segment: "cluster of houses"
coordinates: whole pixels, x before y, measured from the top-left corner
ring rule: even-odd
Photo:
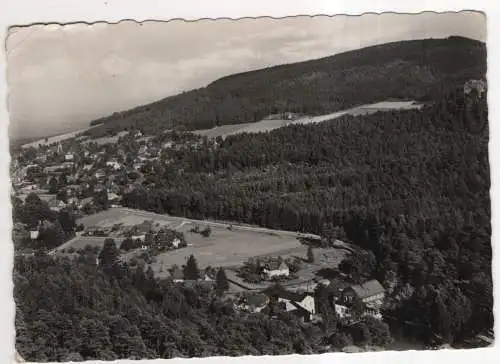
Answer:
[[[154,248],[161,250],[166,249],[178,249],[186,246],[186,241],[183,233],[173,230],[154,222],[153,220],[145,220],[141,223],[133,226],[123,226],[123,224],[116,224],[112,226],[102,227],[88,227],[83,231],[82,236],[106,237],[119,238],[122,240],[129,239],[131,242],[130,249],[139,248],[143,250]]]
[[[239,276],[243,278],[244,280],[252,282],[263,281],[280,281],[286,279],[292,275],[292,269],[293,259],[289,259],[285,260],[280,257],[268,257],[256,260],[251,258],[242,266],[239,272]]]
[[[91,211],[95,201],[96,194],[106,195],[109,205],[119,205],[123,194],[140,185],[144,179],[144,172],[148,170],[148,166],[154,163],[169,164],[173,160],[167,151],[186,147],[181,143],[176,143],[142,135],[139,130],[131,132],[121,132],[113,137],[90,139],[86,136],[82,136],[49,145],[41,144],[37,147],[23,148],[13,156],[11,166],[12,194],[23,200],[30,194],[35,193],[55,211],[68,207],[84,212]]]
[[[277,285],[268,288],[262,292],[258,292],[244,294],[234,305],[235,309],[251,313],[264,312],[268,313],[273,309],[277,308],[296,315],[305,321],[310,321],[321,316],[316,297],[314,292],[307,292],[293,291]],[[358,285],[351,285],[340,289],[332,285],[326,287],[328,294],[328,303],[334,310],[338,318],[345,321],[343,322],[352,323],[358,321],[363,317],[368,316],[381,320],[382,316],[380,311],[383,305],[385,294],[385,290],[377,280],[371,280]]]

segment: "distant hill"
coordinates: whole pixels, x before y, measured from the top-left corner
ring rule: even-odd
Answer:
[[[460,37],[393,42],[351,51],[324,58],[303,62],[272,67],[233,75],[219,79],[205,87],[166,98],[162,100],[93,121],[91,125],[103,124],[87,132],[96,135],[116,132],[120,130],[140,127],[145,133],[153,133],[170,128],[206,129],[219,125],[234,124],[257,121],[268,115],[287,111],[312,115],[324,114],[363,104],[393,99],[406,100],[433,100],[470,79],[484,78],[486,73],[486,46],[482,42]]]

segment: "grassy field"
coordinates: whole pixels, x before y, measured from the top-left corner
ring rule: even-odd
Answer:
[[[378,111],[405,110],[422,107],[422,105],[417,104],[412,101],[384,101],[378,103],[363,105],[350,109],[319,116],[306,116],[292,120],[276,119],[266,119],[253,123],[247,123],[232,125],[224,125],[209,129],[196,131],[195,134],[203,135],[212,138],[219,136],[225,137],[236,134],[245,133],[251,133],[266,132],[289,125],[296,124],[306,124],[323,122],[335,119],[345,115],[349,115],[356,116],[374,113]]]
[[[157,256],[157,262],[152,265],[153,269],[158,270],[162,267],[167,268],[175,264],[180,265],[185,263],[187,257],[192,254],[196,257],[199,267],[203,268],[207,266],[220,267],[228,267],[240,265],[250,257],[266,255],[280,255],[284,252],[289,253],[293,250],[300,254],[306,248],[295,238],[275,236],[259,233],[240,231],[231,231],[217,228],[212,230],[211,236],[207,238],[202,237],[201,235],[184,231],[188,243],[188,247],[163,253]]]
[[[239,284],[230,283],[230,291],[234,293],[248,290],[261,291],[270,286],[272,282],[263,282],[256,284],[251,284],[243,281],[237,274],[236,268],[240,266],[250,257],[280,256],[285,259],[290,258],[297,258],[303,261],[302,266],[298,273],[296,278],[286,280],[281,283],[291,289],[300,289],[309,290],[314,289],[315,284],[313,280],[318,277],[318,272],[324,268],[335,269],[349,252],[350,246],[339,241],[336,247],[313,248],[314,262],[307,262],[307,247],[298,240],[296,232],[273,230],[245,225],[231,225],[221,222],[192,220],[125,208],[114,208],[81,218],[77,221],[86,227],[109,227],[119,223],[126,227],[135,225],[147,220],[152,220],[156,223],[184,233],[188,246],[177,250],[168,251],[155,256],[150,265],[157,276],[164,277],[169,275],[168,271],[174,265],[183,266],[191,253],[195,256],[200,269],[210,266],[226,268],[226,273],[229,279]],[[73,239],[57,248],[56,251],[72,249],[76,250],[83,249],[86,245],[95,246],[102,246],[106,238],[100,237],[80,237]],[[207,224],[211,226],[212,232],[208,238],[190,231],[195,225],[203,229]],[[134,250],[123,255],[123,260],[128,261],[142,254],[143,250]],[[121,238],[114,238],[117,244],[121,243]]]
[[[250,257],[258,256],[277,255],[288,256],[300,254],[305,255],[306,247],[300,243],[294,232],[276,231],[246,226],[234,226],[229,230],[229,224],[209,221],[199,221],[122,208],[115,208],[79,219],[78,224],[82,223],[86,227],[93,226],[106,227],[121,223],[125,226],[132,226],[147,220],[153,220],[161,225],[184,233],[188,244],[187,247],[162,253],[156,257],[156,262],[151,265],[155,271],[166,270],[175,264],[182,265],[191,253],[195,256],[201,269],[207,266],[220,266],[229,267],[239,265]],[[190,231],[196,224],[202,228],[210,224],[212,231],[211,236],[206,238]],[[73,244],[84,245],[93,239],[102,243],[103,238],[84,238],[76,239]]]

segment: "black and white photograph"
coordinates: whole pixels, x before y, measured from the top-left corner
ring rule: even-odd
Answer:
[[[56,23],[11,25],[6,41],[11,203],[16,360],[30,362],[65,362],[191,358],[485,348],[494,344],[488,100],[486,13],[466,10],[457,12],[392,13],[218,19]]]

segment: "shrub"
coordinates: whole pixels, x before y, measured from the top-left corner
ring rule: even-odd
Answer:
[[[210,226],[207,226],[200,234],[204,237],[206,238],[210,236],[212,231],[211,230]]]

